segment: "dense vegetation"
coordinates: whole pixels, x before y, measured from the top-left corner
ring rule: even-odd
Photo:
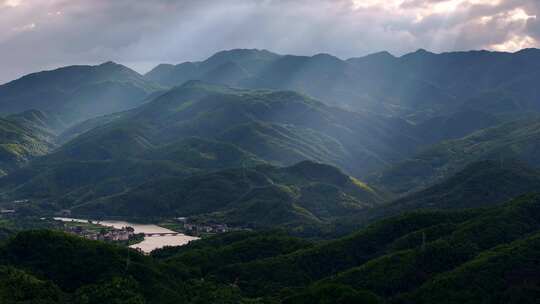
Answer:
[[[408,159],[393,165],[388,169],[379,174],[374,175],[371,179],[372,183],[384,185],[388,189],[397,193],[402,193],[421,188],[448,177],[460,170],[470,163],[485,160],[499,161],[499,166],[505,166],[504,162],[508,160],[518,160],[531,166],[538,167],[540,163],[538,150],[540,139],[540,120],[536,117],[511,121],[478,131],[459,139],[441,142],[425,149]],[[513,167],[512,162],[506,167]]]
[[[161,249],[148,256],[143,256],[133,250],[45,230],[21,232],[7,240],[0,248],[0,296],[5,303],[102,303],[212,303],[350,303],[356,301],[363,303],[491,303],[536,303],[540,286],[538,281],[540,240],[540,195],[523,196],[499,207],[465,211],[434,211],[413,213],[383,220],[347,237],[320,243],[315,243],[291,237],[282,231],[230,233],[195,242],[183,247]]]
[[[88,217],[104,216],[147,217],[197,216],[205,219],[233,225],[263,228],[286,226],[300,233],[315,233],[303,230],[313,229],[316,233],[327,224],[343,216],[354,214],[382,203],[383,197],[375,190],[331,166],[306,161],[290,167],[280,168],[268,165],[263,165],[239,169],[228,169],[186,178],[169,178],[152,181],[125,193],[75,206],[72,212]]]
[[[381,217],[400,213],[408,210],[425,209],[457,209],[483,207],[502,203],[512,198],[531,192],[537,192],[540,187],[540,171],[529,166],[523,162],[512,160],[486,160],[469,164],[462,170],[442,181],[421,191],[416,192],[381,206],[375,210],[370,211],[369,217]]]

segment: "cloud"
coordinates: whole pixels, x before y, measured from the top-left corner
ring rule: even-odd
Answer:
[[[276,52],[298,54],[330,53],[343,58],[358,56],[377,51],[386,50],[398,55],[423,47],[436,52],[475,49],[485,49],[513,51],[523,47],[537,47],[540,40],[539,1],[535,0],[272,0],[142,0],[0,0],[0,28],[9,30],[0,31],[0,82],[9,80],[28,72],[76,63],[95,63],[112,60],[143,70],[161,62],[177,62],[202,59],[219,50],[243,47],[248,48],[265,48]]]

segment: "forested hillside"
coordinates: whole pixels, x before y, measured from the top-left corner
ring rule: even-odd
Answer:
[[[168,248],[154,252],[151,256],[143,256],[133,250],[48,231],[21,232],[3,244],[0,251],[1,296],[9,302],[40,300],[44,303],[61,303],[65,302],[94,303],[114,300],[118,303],[294,303],[316,303],[361,301],[365,303],[462,303],[500,303],[501,298],[522,303],[535,303],[538,298],[538,267],[539,199],[537,195],[524,196],[498,207],[465,211],[438,211],[413,213],[383,220],[347,237],[324,243],[315,243],[290,237],[280,231],[232,233],[192,243],[184,247]]]
[[[480,130],[461,138],[438,143],[423,149],[415,155],[403,161],[395,163],[387,169],[375,174],[370,178],[370,182],[384,186],[389,190],[396,193],[405,193],[425,187],[449,177],[473,162],[485,160],[492,160],[500,166],[505,167],[505,163],[509,162],[507,168],[513,167],[512,161],[516,160],[537,168],[540,164],[538,151],[540,140],[540,126],[538,118],[527,118],[499,124],[492,127]]]

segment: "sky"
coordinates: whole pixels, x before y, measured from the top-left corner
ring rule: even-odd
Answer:
[[[380,51],[388,51],[398,56],[422,48],[435,52],[481,49],[512,52],[524,48],[540,46],[540,0],[0,0],[0,84],[28,73],[73,64],[96,64],[110,60],[127,65],[140,72],[145,72],[159,63],[174,63],[201,60],[220,50],[238,48],[251,48],[266,49],[283,54],[313,55],[319,53],[328,53],[343,58],[357,57]]]

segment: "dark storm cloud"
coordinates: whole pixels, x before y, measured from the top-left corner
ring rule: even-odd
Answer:
[[[420,48],[441,51],[484,48],[503,50],[513,50],[521,47],[536,46],[540,35],[538,19],[534,17],[540,12],[537,0],[347,0],[195,0],[191,1],[151,0],[0,0],[0,37],[0,82],[12,79],[22,74],[37,70],[75,63],[96,63],[109,60],[117,61],[139,69],[146,69],[159,62],[178,62],[186,60],[200,60],[219,50],[235,48],[266,48],[280,53],[311,54],[322,52],[331,53],[343,58],[364,55],[371,52],[387,50],[398,55]]]

